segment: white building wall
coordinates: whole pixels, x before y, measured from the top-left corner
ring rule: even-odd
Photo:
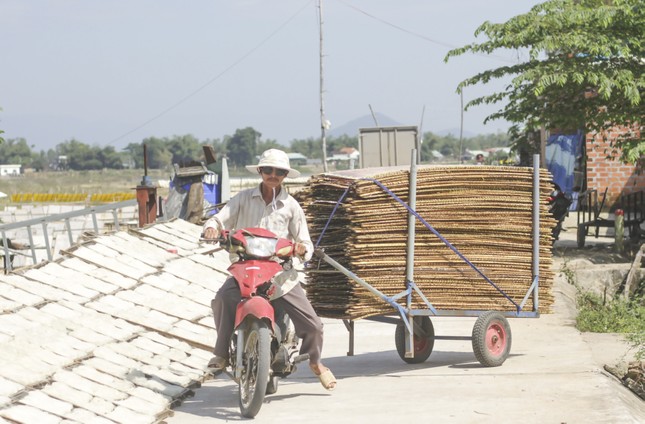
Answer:
[[[21,165],[19,164],[6,164],[4,165],[0,165],[0,176],[20,175],[20,171]]]

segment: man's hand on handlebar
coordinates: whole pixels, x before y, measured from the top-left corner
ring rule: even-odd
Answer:
[[[214,242],[218,240],[220,233],[217,228],[209,227],[203,232],[202,237],[205,240]]]
[[[295,243],[294,248],[295,253],[297,256],[304,257],[304,256],[306,253],[306,248],[304,244],[300,243]]]

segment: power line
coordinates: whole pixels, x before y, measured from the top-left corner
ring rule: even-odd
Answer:
[[[290,17],[282,24],[259,43],[222,71],[213,77],[196,89],[156,115],[150,118],[134,128],[111,140],[107,145],[110,145],[135,132],[153,122],[179,106],[209,86],[238,65],[258,50],[285,27],[311,4],[314,0],[308,2]]]
[[[452,49],[458,48],[459,46],[448,43],[430,38],[424,35],[407,29],[378,17],[371,14],[353,5],[349,4],[343,0],[337,0],[347,7],[367,16],[370,18],[408,34],[413,36],[438,45]],[[490,58],[509,63],[515,63],[515,62],[500,56],[490,54],[472,53],[482,57]]]

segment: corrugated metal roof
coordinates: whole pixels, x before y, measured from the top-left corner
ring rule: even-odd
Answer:
[[[170,415],[172,406],[177,404],[202,382],[206,375],[205,370],[216,335],[211,317],[210,302],[215,292],[227,277],[228,253],[197,243],[202,228],[179,219],[141,229],[122,231],[87,239],[64,252],[61,259],[0,277],[0,422],[36,423],[155,423]]]

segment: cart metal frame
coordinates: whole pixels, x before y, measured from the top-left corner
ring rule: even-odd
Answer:
[[[417,172],[416,153],[413,149],[410,171],[409,205],[377,180],[369,178],[362,179],[372,181],[408,210],[408,247],[406,259],[406,289],[393,296],[388,296],[383,293],[337,262],[326,254],[323,249],[316,247],[314,256],[328,264],[394,308],[405,326],[405,358],[414,357],[414,317],[421,316],[479,317],[489,311],[479,310],[437,310],[414,282],[415,217],[483,278],[515,306],[515,311],[499,311],[506,317],[522,317],[535,318],[539,317],[539,240],[540,218],[539,214],[540,190],[539,155],[533,155],[532,229],[533,247],[532,269],[533,273],[532,283],[520,304],[516,302],[494,283],[424,219],[415,211],[416,203]],[[350,336],[348,356],[354,355],[354,320],[344,320]],[[367,318],[375,321],[396,323],[400,322],[398,318],[385,314]],[[417,293],[428,309],[412,309],[412,294]],[[349,186],[333,210],[317,242],[317,247],[337,208],[347,193]],[[439,336],[433,335],[433,339],[466,340],[473,339],[468,336]],[[531,297],[533,298],[533,310],[525,311],[524,306]],[[402,306],[397,301],[406,297],[406,307]]]

